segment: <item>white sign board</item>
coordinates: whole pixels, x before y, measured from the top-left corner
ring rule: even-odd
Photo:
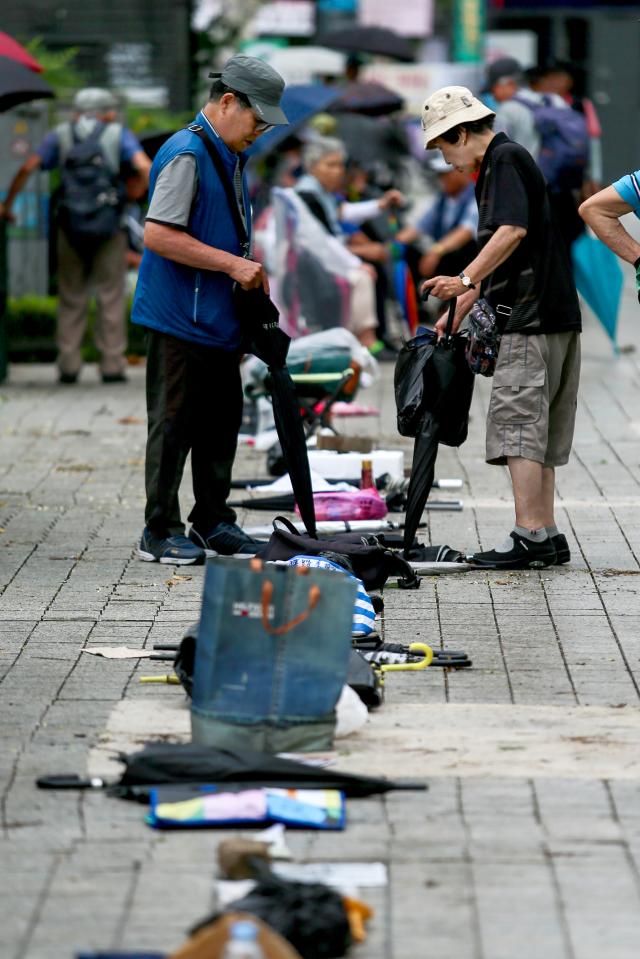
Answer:
[[[315,33],[315,4],[310,0],[274,0],[261,6],[258,10],[253,21],[252,30],[256,35],[271,35],[289,37],[309,37]]]
[[[433,30],[433,0],[404,0],[394,3],[387,0],[359,0],[358,7],[358,20],[362,25],[383,27],[391,30],[405,37],[414,38],[423,38],[432,34]]]
[[[537,50],[538,44],[537,35],[532,31],[522,30],[487,31],[485,35],[485,62],[492,62],[505,57],[512,57],[519,61],[523,67],[527,68],[536,64],[538,56]]]
[[[475,93],[479,88],[483,68],[473,64],[439,62],[431,64],[402,64],[372,63],[363,68],[362,74],[364,79],[380,83],[402,96],[405,101],[405,112],[420,116],[424,100],[442,86],[459,85],[470,87]]]

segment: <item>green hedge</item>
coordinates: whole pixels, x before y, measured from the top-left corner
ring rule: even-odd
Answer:
[[[54,296],[25,295],[21,297],[8,297],[6,316],[9,360],[15,362],[52,362],[56,357],[55,334],[58,298]],[[99,356],[93,342],[93,330],[96,314],[96,304],[93,300],[89,309],[88,326],[82,351],[84,361],[95,362]],[[128,354],[145,355],[146,351],[144,328],[131,324],[128,320]],[[128,302],[128,316],[132,304]]]

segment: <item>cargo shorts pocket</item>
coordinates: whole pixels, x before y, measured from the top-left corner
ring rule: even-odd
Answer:
[[[520,426],[536,423],[540,418],[542,412],[546,374],[544,369],[533,371],[517,367],[502,370],[500,375],[494,378],[488,416],[493,423],[503,426]]]

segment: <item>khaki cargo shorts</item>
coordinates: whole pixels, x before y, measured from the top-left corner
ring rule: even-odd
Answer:
[[[542,463],[546,468],[567,464],[573,439],[580,369],[580,333],[572,332],[532,335],[516,333],[503,335],[493,381],[486,430],[486,462],[505,466],[508,457],[521,457]]]

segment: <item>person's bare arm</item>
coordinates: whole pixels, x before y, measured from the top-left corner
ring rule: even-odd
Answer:
[[[515,250],[526,235],[527,231],[524,227],[518,226],[504,225],[499,227],[477,256],[463,272],[468,276],[476,286],[499,267]],[[465,288],[459,277],[437,276],[424,282],[421,290],[429,289],[432,294],[441,299],[450,299],[455,296],[459,296],[465,292]]]
[[[9,220],[13,219],[12,209],[13,203],[16,197],[21,191],[32,173],[40,167],[42,160],[38,153],[34,153],[21,165],[10,184],[4,202],[0,203],[0,216]]]
[[[450,231],[439,241],[435,242],[421,258],[419,262],[419,271],[422,277],[428,278],[433,277],[437,273],[440,261],[443,257],[460,249],[473,239],[474,233],[468,227],[460,226]]]
[[[222,272],[228,275],[245,289],[249,289],[263,286],[265,292],[269,292],[268,278],[262,266],[259,262],[234,255],[201,242],[183,230],[162,224],[147,221],[144,230],[144,239],[145,247],[159,255],[179,263],[199,269]]]
[[[147,154],[142,149],[135,152],[131,158],[131,164],[134,168],[142,177],[146,187],[148,187],[149,179],[149,172],[151,168],[151,161]]]
[[[609,186],[585,200],[579,208],[580,215],[602,241],[620,257],[633,265],[640,256],[640,243],[634,240],[619,221],[620,217],[632,211],[632,207],[622,199],[613,186]]]

